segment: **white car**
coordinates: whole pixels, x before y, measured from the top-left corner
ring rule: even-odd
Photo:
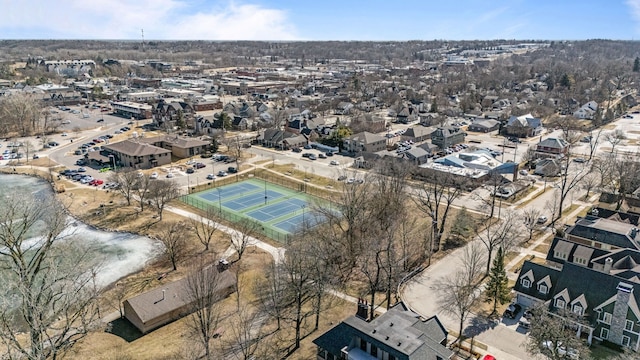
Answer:
[[[337,161],[336,160],[332,160],[330,163],[330,165],[339,165],[341,164]]]
[[[541,215],[543,216],[540,216],[537,220],[538,224],[544,224],[548,220],[547,216]]]
[[[350,178],[345,182],[348,184],[353,184],[355,182],[355,178]]]
[[[174,174],[170,172],[165,176],[168,178],[173,178],[174,176]]]
[[[207,180],[211,180],[215,179],[215,175],[213,174],[208,174],[206,178]]]
[[[152,172],[150,176],[150,179],[157,179],[158,177],[158,173],[156,172]]]
[[[66,133],[62,133],[61,136],[65,137],[69,135],[65,132]]]

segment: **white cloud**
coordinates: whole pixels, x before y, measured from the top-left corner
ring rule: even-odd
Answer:
[[[24,34],[22,38],[123,39],[140,39],[140,29],[144,29],[145,39],[169,40],[173,39],[196,40],[292,40],[298,38],[296,29],[289,21],[287,11],[257,5],[230,1],[218,1],[214,4],[199,2],[195,4],[185,0],[58,0],[57,2],[44,4],[37,0],[18,1],[4,0],[3,10],[0,14],[0,33]]]

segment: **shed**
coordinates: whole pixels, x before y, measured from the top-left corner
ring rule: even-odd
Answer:
[[[189,295],[187,277],[156,288],[126,300],[123,302],[124,314],[125,318],[129,321],[144,334],[156,329],[166,324],[179,319],[196,311],[194,303],[193,297]],[[225,270],[220,272],[214,267],[208,267],[201,271],[213,271],[217,272],[217,282],[216,286],[220,299],[224,298],[235,291],[236,279],[235,275],[230,271]]]

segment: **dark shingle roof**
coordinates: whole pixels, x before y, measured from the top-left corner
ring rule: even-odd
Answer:
[[[596,217],[588,215],[584,218],[578,220],[573,227],[569,228],[567,233],[574,236],[607,244],[620,248],[631,248],[638,249],[639,247],[635,238],[637,235],[637,229],[634,234],[635,225]]]

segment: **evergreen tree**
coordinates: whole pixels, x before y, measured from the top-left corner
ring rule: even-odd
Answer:
[[[640,58],[638,57],[636,57],[634,61],[633,70],[633,72],[640,72]]]
[[[432,101],[430,112],[435,113],[439,112],[438,111],[438,108],[436,98],[434,97]]]
[[[486,296],[485,301],[488,303],[493,302],[493,310],[492,314],[496,313],[497,303],[504,304],[510,300],[510,292],[508,286],[508,280],[504,264],[504,256],[502,247],[500,247],[497,252],[495,259],[494,257],[493,265],[490,271],[486,289]]]

